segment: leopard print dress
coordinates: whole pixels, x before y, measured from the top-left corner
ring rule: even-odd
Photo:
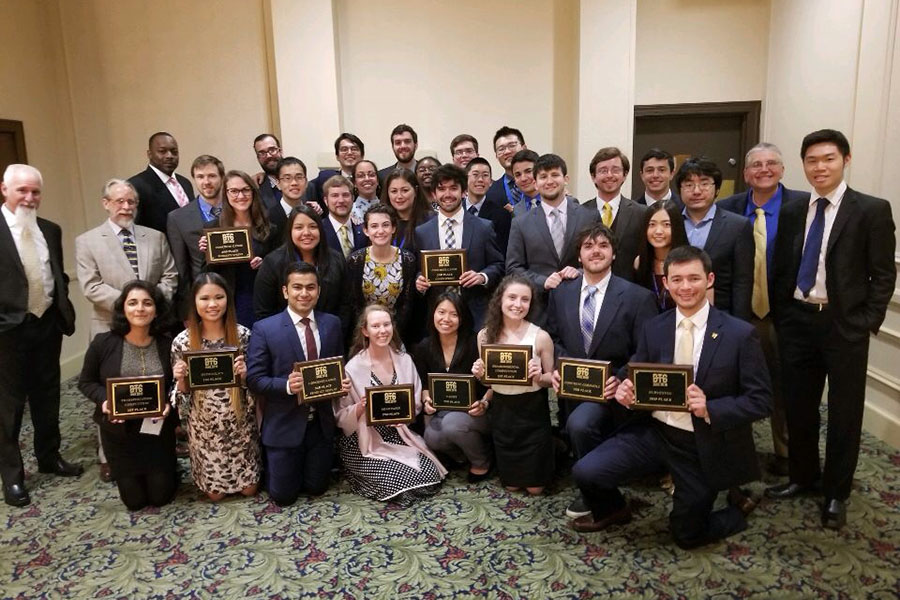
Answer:
[[[175,392],[182,418],[187,420],[188,428],[190,464],[192,478],[198,488],[205,493],[236,493],[249,486],[259,483],[261,470],[261,455],[254,397],[244,386],[239,389],[241,400],[241,415],[236,414],[231,405],[230,389],[206,389],[187,394]],[[183,330],[175,339],[172,346],[172,363],[182,359],[184,352],[190,350],[188,332]],[[248,328],[238,325],[240,344],[240,353],[246,357],[250,334]],[[226,346],[224,340],[211,341],[202,339],[202,350],[217,350]]]

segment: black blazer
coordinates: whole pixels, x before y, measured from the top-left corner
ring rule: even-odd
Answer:
[[[411,355],[422,383],[423,389],[428,389],[428,373],[443,373],[465,375],[471,375],[472,366],[479,357],[475,332],[473,332],[462,344],[459,339],[449,366],[445,362],[442,349],[438,347],[432,347],[430,337],[426,337],[413,347]],[[475,384],[475,399],[481,399],[488,389],[476,379]]]
[[[749,321],[752,316],[751,302],[752,296],[755,247],[751,222],[746,218],[724,210],[717,210],[712,222],[704,249],[710,256],[715,277],[714,286],[714,304],[717,308],[742,319]]]
[[[338,236],[326,212],[322,218],[322,233],[328,246],[340,253],[343,260],[343,253]],[[354,225],[349,220],[348,223],[352,230],[352,235],[353,251],[363,248],[371,244],[368,238],[363,232],[361,225]]]
[[[320,170],[316,178],[310,180],[302,199],[307,202],[314,202],[320,205],[323,210],[323,215],[327,214],[327,207],[324,200],[323,187],[325,182],[332,177],[341,174],[339,170],[328,169]]]
[[[139,204],[135,223],[141,225],[152,228],[165,234],[167,223],[167,214],[179,208],[178,204],[172,194],[153,169],[149,165],[144,171],[133,176],[128,180],[137,190],[139,198]],[[175,177],[184,190],[189,201],[195,199],[191,182],[186,178],[176,173]]]
[[[4,258],[0,262],[0,280],[4,285],[0,286],[0,332],[11,330],[23,322],[27,313],[28,295],[28,286],[26,274],[11,232],[5,218],[0,215],[0,252]],[[70,336],[75,331],[75,313],[74,308],[68,297],[69,277],[65,274],[61,238],[61,229],[57,224],[42,218],[37,218],[37,224],[48,246],[50,263],[54,284],[52,309],[55,305],[59,315],[59,329],[65,335]]]
[[[413,314],[412,307],[416,292],[414,285],[419,266],[416,254],[410,251],[400,249],[401,257],[402,287],[394,305],[395,322],[404,343],[408,348],[412,338],[409,325]],[[360,314],[367,304],[362,287],[366,253],[366,249],[362,248],[351,253],[346,262],[344,303],[350,316],[354,319]],[[348,349],[352,340],[348,340]]]
[[[616,235],[617,243],[617,248],[612,270],[615,275],[629,281],[634,281],[634,261],[646,239],[646,232],[643,228],[643,221],[648,207],[622,196],[620,201],[619,208],[611,228]],[[583,204],[583,208],[597,212],[599,221],[603,222],[598,207],[598,199],[594,197]]]
[[[670,199],[680,210],[684,208],[683,202],[678,194],[673,191],[672,195]],[[636,203],[647,206],[646,192],[639,195],[635,200]]]
[[[769,374],[759,340],[753,325],[735,318],[711,305],[700,358],[694,381],[705,392],[710,422],[691,416],[701,468],[710,486],[720,490],[759,479],[761,475],[753,439],[752,422],[767,417],[771,409],[771,387]],[[631,357],[632,362],[673,363],[677,312],[673,309],[646,322],[635,354]],[[624,379],[624,368],[619,376]]]
[[[492,222],[496,236],[498,248],[505,259],[507,249],[512,218],[512,212],[506,209],[495,201],[491,201],[486,196],[480,207],[479,212],[477,216]]]
[[[267,174],[263,174],[262,182],[259,186],[260,197],[266,210],[278,205],[281,199],[281,191],[273,186]]]
[[[860,341],[879,330],[894,290],[896,271],[894,259],[895,245],[895,228],[890,204],[886,200],[867,195],[848,188],[843,197],[833,223],[826,250],[826,289],[837,332],[847,341]],[[774,300],[773,305],[776,321],[784,316],[784,308],[792,302],[803,248],[809,203],[797,202],[782,208],[776,242],[774,264]]]
[[[498,179],[493,181],[486,194],[485,201],[489,201],[503,209],[507,205],[511,205],[510,201],[507,195],[504,183],[505,171]]]

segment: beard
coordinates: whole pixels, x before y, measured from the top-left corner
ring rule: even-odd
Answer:
[[[15,211],[16,223],[24,228],[37,229],[37,213],[36,209],[19,205]]]

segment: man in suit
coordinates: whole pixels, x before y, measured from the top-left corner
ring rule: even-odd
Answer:
[[[304,201],[316,203],[325,209],[323,187],[325,182],[335,175],[341,175],[353,183],[353,174],[355,165],[365,157],[365,147],[361,139],[353,134],[345,132],[339,135],[334,144],[336,158],[340,166],[340,170],[324,169],[319,172],[316,178],[310,181],[304,196]]]
[[[174,302],[176,313],[181,320],[185,319],[184,299],[188,294],[193,282],[203,269],[205,262],[205,254],[198,249],[198,242],[204,228],[210,222],[218,219],[221,214],[223,180],[225,172],[223,163],[216,157],[209,155],[200,155],[192,163],[191,174],[198,191],[197,200],[168,214],[166,232],[169,245],[178,274],[178,286]]]
[[[466,169],[470,161],[479,156],[478,145],[478,141],[474,136],[467,134],[461,134],[454,137],[450,144],[450,151],[453,163],[461,168]]]
[[[294,371],[294,363],[344,355],[340,320],[333,315],[313,310],[319,295],[319,282],[315,266],[296,261],[287,267],[283,292],[288,304],[286,310],[254,323],[247,359],[247,381],[249,388],[263,399],[262,418],[260,433],[266,460],[266,486],[272,499],[280,506],[292,505],[302,492],[314,496],[322,494],[327,489],[333,457],[335,425],[331,403],[301,403],[298,396],[303,386],[302,374]],[[350,393],[350,381],[348,377],[343,382],[344,394]]]
[[[541,205],[525,214],[513,219],[506,259],[506,269],[508,273],[520,273],[529,279],[537,290],[542,290],[542,299],[546,301],[549,290],[555,289],[563,280],[574,279],[580,275],[577,269],[576,250],[574,243],[576,235],[598,220],[598,212],[582,209],[574,199],[566,197],[565,190],[568,180],[566,163],[560,156],[547,154],[535,161],[534,174],[537,184],[536,188],[542,199]]]
[[[653,292],[615,276],[612,266],[617,252],[617,238],[605,224],[598,222],[576,234],[575,242],[584,275],[563,282],[550,292],[547,310],[547,330],[554,342],[556,357],[610,361],[613,374],[623,367],[635,351],[644,323],[658,314]],[[582,402],[572,398],[560,397],[560,427],[566,429],[576,460],[586,455],[633,415],[615,403]],[[580,496],[567,508],[566,515],[573,519],[590,513]],[[611,375],[605,395],[611,399],[616,391],[617,379]],[[554,390],[559,393],[560,375],[557,369],[553,374]]]
[[[340,252],[345,259],[354,251],[369,246],[369,240],[362,230],[362,226],[352,224],[350,217],[350,212],[352,208],[354,199],[351,181],[341,175],[335,175],[324,183],[323,192],[328,214],[322,221],[322,234],[328,246]]]
[[[850,189],[844,180],[844,171],[851,159],[849,142],[841,132],[825,128],[807,135],[800,146],[804,171],[813,191],[809,202],[784,206],[780,216],[774,260],[773,307],[784,372],[784,395],[788,429],[790,482],[766,490],[769,497],[786,498],[821,488],[824,499],[821,515],[824,527],[839,529],[846,523],[846,502],[850,494],[859,451],[865,396],[869,336],[878,332],[893,292],[896,278],[894,225],[889,202]],[[824,472],[819,465],[818,438],[820,419],[819,407],[826,379],[828,383],[828,419]]]
[[[680,189],[684,207],[683,212],[685,230],[691,245],[705,250],[712,260],[715,283],[713,303],[717,308],[749,322],[752,315],[751,302],[753,283],[754,251],[753,229],[750,221],[742,216],[716,208],[715,199],[721,186],[722,173],[714,162],[704,157],[695,157],[684,162],[676,175],[676,186]]]
[[[278,138],[272,133],[261,133],[253,140],[253,148],[262,172],[256,175],[256,180],[259,185],[260,196],[266,210],[271,210],[281,200],[282,192],[279,186],[277,176],[277,166],[283,157],[281,144]]]
[[[60,359],[62,336],[73,334],[75,327],[75,310],[68,298],[68,278],[64,269],[60,226],[36,216],[41,201],[42,177],[38,170],[28,165],[12,164],[6,168],[0,188],[4,201],[0,211],[0,245],[4,257],[0,264],[0,278],[5,284],[0,292],[0,476],[3,486],[4,501],[11,506],[25,506],[31,502],[24,480],[24,468],[19,445],[19,437],[26,400],[29,405],[34,431],[34,450],[40,472],[66,476],[79,476],[83,471],[82,466],[65,461],[60,455],[61,438],[59,429]]]
[[[487,193],[487,199],[511,212],[513,208],[521,198],[521,192],[516,186],[512,170],[512,159],[517,152],[527,148],[521,131],[504,125],[494,134],[493,145],[497,160],[504,171],[498,179],[494,181]]]
[[[768,468],[777,475],[788,475],[788,459],[787,426],[784,410],[781,381],[781,367],[778,357],[777,338],[770,308],[774,245],[780,214],[784,206],[797,202],[808,205],[809,193],[787,189],[780,182],[784,174],[783,158],[781,152],[775,145],[763,142],[756,145],[747,152],[745,159],[744,178],[750,190],[717,201],[717,207],[746,217],[752,223],[754,242],[754,276],[751,300],[752,315],[751,320],[757,330],[772,380],[773,392],[773,408],[771,423],[774,451],[774,458]]]
[[[511,162],[512,171],[515,184],[520,193],[519,199],[514,206],[512,213],[513,217],[523,216],[533,208],[541,204],[541,195],[537,189],[535,177],[535,164],[540,157],[537,153],[529,149],[523,149],[516,153]]]
[[[308,185],[306,165],[298,158],[290,156],[280,160],[276,168],[276,174],[282,195],[279,201],[268,209],[268,216],[275,240],[283,240],[287,217],[294,208],[305,203],[304,199]],[[318,203],[311,204],[320,214],[323,210]]]
[[[714,283],[710,258],[702,249],[684,245],[669,252],[664,264],[665,283],[677,307],[646,322],[632,362],[694,365],[694,383],[687,388],[687,412],[653,410],[651,419],[643,419],[623,428],[577,462],[572,473],[592,512],[573,521],[572,526],[578,531],[596,531],[631,520],[631,511],[617,486],[627,478],[650,474],[664,467],[671,472],[675,486],[669,522],[674,541],[682,548],[689,549],[717,541],[747,528],[746,517],[756,504],[738,493],[729,493],[727,507],[712,511],[718,492],[760,478],[753,439],[752,422],[765,417],[770,411],[771,394],[768,372],[754,327],[713,307],[706,298],[706,288]],[[616,389],[616,401],[627,408],[634,408],[634,382],[625,379]]]
[[[486,199],[486,194],[491,182],[491,167],[489,162],[481,157],[476,157],[469,161],[466,167],[467,179],[467,185],[465,201],[465,209],[468,213],[492,222],[497,239],[498,247],[505,260],[512,217],[511,213],[495,202]]]
[[[615,233],[618,242],[612,269],[614,274],[629,281],[634,281],[634,262],[646,234],[642,229],[646,207],[623,196],[620,191],[630,170],[630,161],[618,148],[608,147],[599,149],[592,159],[589,165],[590,174],[597,191],[597,197],[582,204],[582,208],[598,211],[602,222]]]
[[[147,153],[149,164],[146,170],[133,176],[128,180],[134,187],[141,201],[135,222],[140,225],[166,233],[167,215],[178,208],[187,205],[193,196],[193,187],[188,179],[175,173],[179,163],[178,144],[172,135],[166,132],[157,132],[150,137]]]
[[[438,217],[418,226],[415,231],[416,249],[422,250],[466,248],[467,269],[460,278],[461,294],[470,310],[476,332],[482,327],[490,294],[504,274],[503,257],[498,247],[492,225],[489,221],[469,214],[462,208],[462,193],[467,184],[467,177],[462,169],[452,164],[445,164],[436,170],[432,179],[432,190],[439,209]],[[430,284],[421,273],[416,279],[416,289],[423,294],[435,295]]]
[[[416,165],[415,155],[418,144],[418,138],[417,134],[413,128],[406,124],[399,124],[391,132],[390,139],[393,152],[397,162],[393,165],[379,170],[379,181],[384,182],[387,176],[396,169],[408,169],[415,173]]]
[[[674,167],[674,159],[671,154],[658,148],[651,148],[641,159],[639,173],[645,188],[644,194],[636,199],[637,203],[649,206],[656,202],[664,200],[672,200],[678,206],[682,205],[680,197],[672,192],[670,185],[675,172]]]

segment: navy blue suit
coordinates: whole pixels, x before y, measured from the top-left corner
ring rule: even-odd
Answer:
[[[494,201],[489,201],[486,196],[479,208],[478,214],[474,216],[490,221],[493,225],[497,240],[497,245],[505,260],[505,258],[512,218],[512,212],[506,209],[500,204]]]
[[[341,171],[332,169],[324,169],[320,170],[316,178],[310,180],[303,197],[304,201],[310,203],[314,202],[320,205],[323,210],[323,215],[327,213],[327,207],[324,200],[323,189],[324,183],[333,176],[341,174]]]
[[[654,472],[665,467],[672,473],[675,486],[670,526],[677,545],[687,548],[703,545],[743,530],[746,526],[744,515],[734,505],[712,513],[717,492],[760,478],[760,472],[752,435],[752,422],[767,416],[771,408],[770,379],[758,338],[753,326],[711,306],[695,380],[706,396],[709,422],[692,415],[693,433],[670,426],[654,419],[637,422],[618,432],[576,463],[573,475],[596,519],[622,508],[626,502],[616,487],[626,478]],[[673,309],[652,319],[645,324],[633,362],[673,363],[677,312]]]
[[[490,294],[504,274],[504,259],[497,245],[493,226],[490,222],[463,211],[462,238],[459,247],[467,250],[467,266],[469,270],[484,273],[488,278],[488,285],[476,285],[469,288],[460,288],[462,296],[466,302],[472,315],[476,332],[482,327]],[[416,249],[421,250],[441,249],[439,226],[440,218],[433,218],[415,229]],[[439,287],[434,287],[429,291],[428,296],[438,293]]]
[[[751,306],[755,249],[752,226],[749,219],[725,210],[717,209],[711,224],[706,242],[703,248],[711,258],[714,276],[714,303],[716,307],[748,322],[752,316]]]
[[[322,233],[327,245],[343,255],[341,244],[336,231],[326,213],[322,220]],[[349,220],[348,223],[352,230],[352,240],[353,246],[351,252],[371,245],[368,237],[363,233],[361,225],[354,225]]]
[[[635,351],[645,322],[657,316],[658,312],[653,292],[611,274],[610,279],[598,313],[590,343],[589,351],[585,353],[580,323],[582,306],[581,295],[583,276],[564,281],[550,293],[547,311],[547,330],[554,342],[556,358],[563,357],[610,361],[612,375],[626,364]],[[564,426],[571,440],[576,458],[583,456],[612,434],[615,428],[641,415],[628,411],[612,399],[608,404],[575,401],[562,397],[566,408],[560,410],[560,427]]]
[[[504,207],[508,204],[512,205],[512,201],[507,194],[506,187],[504,184],[505,173],[492,183],[486,194],[485,200],[490,201],[499,206]]]
[[[301,491],[314,495],[322,494],[327,487],[333,453],[335,426],[333,411],[329,402],[315,404],[315,416],[310,420],[310,405],[299,405],[296,396],[287,393],[287,379],[294,367],[294,363],[307,360],[291,317],[286,310],[254,323],[247,358],[247,385],[263,402],[263,414],[260,433],[267,460],[267,486],[273,499],[280,504],[291,504]],[[320,340],[319,358],[343,356],[344,352],[340,319],[331,314],[314,311]]]

